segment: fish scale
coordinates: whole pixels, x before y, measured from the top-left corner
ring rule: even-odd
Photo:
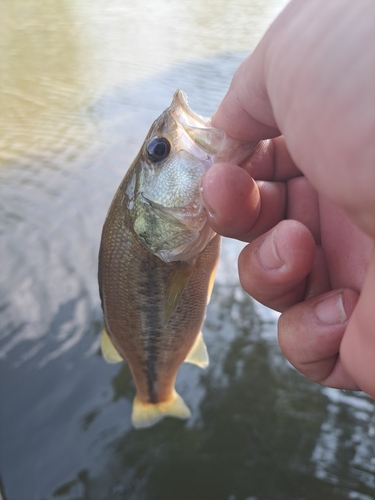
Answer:
[[[127,207],[128,197],[124,191],[129,179],[125,178],[116,195],[103,230],[102,244],[99,257],[100,266],[99,279],[102,291],[102,301],[107,332],[120,355],[129,362],[136,384],[139,398],[142,402],[151,403],[167,400],[180,364],[186,357],[203,323],[205,313],[209,280],[217,262],[220,247],[219,236],[215,237],[203,251],[189,262],[179,262],[165,263],[147,251],[138,241],[129,223],[130,215]],[[182,266],[186,268],[192,266],[195,270],[186,287],[175,313],[166,327],[163,323],[164,300],[168,283],[174,270]],[[162,356],[157,354],[162,351]]]

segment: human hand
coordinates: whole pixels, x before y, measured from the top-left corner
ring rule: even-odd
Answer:
[[[375,4],[370,0],[326,2],[322,0],[309,2],[294,0],[277,19],[254,52],[241,66],[235,75],[230,88],[213,119],[213,125],[223,129],[232,137],[248,140],[264,140],[243,168],[229,164],[217,164],[208,171],[202,182],[204,199],[210,215],[212,227],[221,234],[251,242],[242,252],[239,259],[239,270],[241,282],[246,291],[264,304],[281,312],[278,328],[279,341],[284,354],[294,366],[312,380],[328,386],[349,389],[362,389],[375,399],[375,145],[375,63],[373,59]]]

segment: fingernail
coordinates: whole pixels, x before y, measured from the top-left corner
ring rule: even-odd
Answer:
[[[275,230],[272,233],[268,235],[262,243],[258,250],[258,257],[263,268],[267,270],[274,270],[280,268],[284,263],[280,258],[278,254],[275,242]]]
[[[342,293],[337,293],[323,300],[316,305],[316,314],[320,321],[324,323],[331,324],[337,324],[344,323],[347,319],[347,315],[344,308],[343,301]]]

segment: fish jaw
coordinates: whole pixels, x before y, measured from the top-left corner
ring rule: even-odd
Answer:
[[[207,213],[202,199],[201,186],[202,177],[216,161],[226,161],[239,162],[254,149],[256,144],[237,140],[228,137],[224,131],[211,126],[209,120],[198,115],[189,108],[185,94],[180,90],[176,90],[171,104],[153,124],[137,157],[131,168],[135,171],[130,199],[133,227],[139,241],[145,248],[165,262],[188,261],[200,252],[214,236],[215,232],[209,226]],[[159,146],[166,154],[156,158],[154,153]]]
[[[141,244],[162,260],[167,263],[179,261],[189,261],[201,252],[216,233],[212,229],[209,224],[203,208],[195,218],[188,212],[175,210],[174,213],[145,199],[144,203],[140,204],[139,209],[134,214],[133,228],[136,233]],[[194,219],[189,226],[187,223],[193,218]]]
[[[212,163],[224,162],[228,162],[240,165],[254,151],[258,144],[258,141],[244,141],[232,138],[226,134],[224,130],[215,128],[211,126],[211,120],[203,117],[193,112],[188,105],[187,97],[185,93],[179,89],[174,93],[171,109],[171,114],[194,142],[198,146],[210,156]]]
[[[199,253],[203,249],[216,233],[209,227],[206,210],[201,197],[200,186],[201,178],[211,164],[206,161],[200,161],[188,152],[180,150],[163,167],[156,171],[145,164],[137,170],[137,181],[133,183],[141,187],[133,192],[131,213],[134,230],[141,244],[148,250],[165,262],[182,261],[188,261]]]
[[[185,129],[177,119],[173,120],[171,116],[175,110],[163,112],[168,116],[158,120],[154,130],[151,130],[148,137],[167,137],[172,145],[170,156],[163,162],[157,165],[153,165],[145,159],[145,152],[139,154],[138,161],[134,166],[135,178],[133,184],[134,189],[131,195],[131,210],[134,230],[141,244],[149,251],[165,262],[188,261],[199,253],[216,234],[209,226],[206,211],[201,194],[201,178],[213,164],[213,155],[204,150],[187,134]],[[145,145],[150,140],[146,138]],[[206,129],[202,128],[200,134]]]

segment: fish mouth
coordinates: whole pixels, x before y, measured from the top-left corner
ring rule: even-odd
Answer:
[[[226,135],[224,131],[213,127],[210,124],[210,120],[202,117],[191,110],[188,104],[186,93],[179,89],[175,92],[169,111],[178,128],[183,129],[184,131],[197,146],[206,153],[213,156],[217,154],[222,149],[224,140]]]
[[[171,115],[177,125],[183,128],[186,133],[194,142],[198,146],[204,151],[212,156],[214,162],[222,162],[227,161],[239,165],[252,153],[258,144],[258,141],[243,141],[229,137],[223,130],[212,127],[210,119],[206,119],[195,113],[189,108],[186,94],[182,90],[178,89],[174,94],[171,107]]]
[[[186,125],[190,126],[194,126],[196,127],[200,125],[205,128],[209,126],[209,119],[206,119],[192,111],[188,104],[187,95],[181,89],[177,89],[174,94],[172,102],[178,110],[179,108],[183,111],[183,115],[186,120]]]

